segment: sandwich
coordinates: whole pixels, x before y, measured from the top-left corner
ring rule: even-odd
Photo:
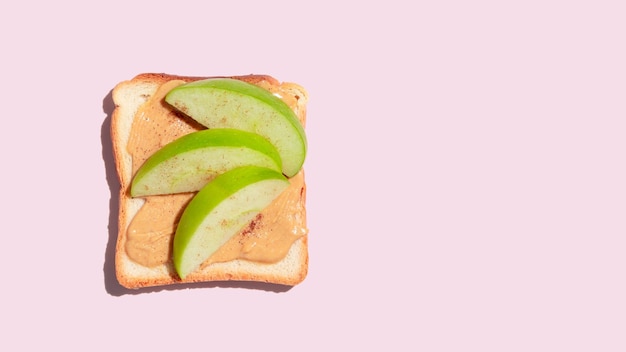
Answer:
[[[117,84],[111,93],[115,105],[111,122],[111,136],[116,169],[120,183],[118,226],[119,231],[115,249],[115,272],[120,284],[128,289],[210,281],[253,281],[292,286],[304,281],[308,270],[308,230],[306,220],[306,188],[303,165],[307,146],[304,131],[308,95],[303,87],[295,83],[283,82],[266,75],[194,77],[147,73]]]

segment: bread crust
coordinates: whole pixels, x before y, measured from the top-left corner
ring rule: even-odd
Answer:
[[[263,264],[239,259],[224,263],[213,263],[181,280],[176,273],[171,262],[152,268],[144,267],[130,260],[125,251],[126,230],[134,215],[141,206],[142,200],[130,197],[129,189],[132,178],[132,160],[125,149],[129,137],[133,119],[140,106],[152,96],[162,84],[172,80],[182,80],[186,82],[209,78],[173,75],[164,73],[142,73],[127,81],[120,82],[112,91],[112,97],[115,105],[111,122],[111,136],[116,170],[120,184],[119,197],[118,234],[115,253],[115,265],[117,280],[123,286],[130,289],[186,283],[217,281],[254,281],[293,286],[303,281],[308,273],[308,235],[303,236],[294,242],[285,258],[277,263]],[[306,116],[307,92],[301,87],[292,83],[285,83],[287,92],[297,99],[298,108],[296,112],[304,124]],[[234,78],[255,84],[263,81],[277,88],[282,84],[273,77],[266,75],[248,75],[244,76],[210,76]],[[303,188],[303,198],[307,191]]]

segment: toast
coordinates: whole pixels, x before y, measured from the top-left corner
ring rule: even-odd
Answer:
[[[119,198],[119,229],[115,252],[115,266],[117,279],[121,285],[129,289],[185,283],[234,280],[241,281],[255,281],[292,286],[303,281],[308,271],[308,232],[305,207],[306,189],[303,170],[290,179],[291,185],[282,197],[282,201],[293,205],[282,210],[298,214],[273,213],[263,217],[276,216],[292,219],[289,225],[298,229],[299,236],[292,238],[284,234],[290,241],[282,255],[269,261],[230,255],[209,259],[201,268],[181,280],[175,271],[171,258],[171,244],[175,229],[175,224],[183,209],[193,194],[163,196],[167,205],[153,208],[152,213],[140,210],[147,207],[151,197],[131,197],[129,192],[134,173],[147,156],[169,142],[183,135],[206,128],[164,102],[163,97],[171,87],[210,77],[191,77],[166,74],[146,73],[120,83],[113,88],[112,95],[115,106],[111,122],[111,135],[115,164],[120,183]],[[262,87],[282,99],[295,112],[304,128],[306,120],[307,91],[297,84],[279,81],[270,76],[263,75],[228,76]],[[233,248],[247,236],[257,236],[256,232],[263,231],[270,233],[284,232],[283,228],[269,229],[271,221],[265,221],[266,227],[258,226],[259,216],[231,240]],[[141,237],[129,229],[144,216],[150,222],[163,218],[173,221],[173,227],[163,225],[162,231],[143,232]],[[140,129],[137,125],[152,120],[151,114],[162,116],[170,121],[168,125],[153,124]],[[131,151],[134,144],[135,151],[141,149],[145,157]],[[229,241],[224,247],[231,245]]]

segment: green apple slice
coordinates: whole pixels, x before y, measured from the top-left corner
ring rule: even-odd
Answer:
[[[282,159],[282,172],[289,177],[295,175],[301,168],[304,162],[307,150],[307,142],[304,130],[297,116],[291,108],[279,98],[268,91],[255,85],[235,79],[219,78],[214,78],[192,82],[175,87],[165,97],[166,102],[208,128],[233,128],[256,133],[262,135],[275,145]]]
[[[133,197],[198,191],[217,175],[234,168],[247,165],[255,165],[281,171],[281,159],[276,149],[268,140],[261,136],[253,133],[234,129],[208,129],[191,133],[181,137],[164,146],[147,159],[143,165],[139,168],[133,179],[130,192]]]
[[[195,270],[216,251],[233,236],[239,232],[246,226],[281,193],[289,186],[289,182],[283,174],[271,169],[255,166],[244,166],[226,172],[216,177],[197,193],[185,209],[178,224],[173,243],[173,264],[181,280]]]

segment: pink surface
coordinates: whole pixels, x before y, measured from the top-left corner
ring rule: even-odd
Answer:
[[[223,5],[145,2],[148,6],[116,1],[70,6],[69,2],[22,3],[2,12],[3,182],[4,220],[2,266],[2,345],[34,349],[162,350],[323,351],[327,350],[448,351],[626,351],[626,255],[626,166],[626,64],[624,5],[618,1],[547,1],[500,1],[443,1],[408,6],[393,0],[370,5],[271,2]],[[306,162],[310,255],[309,275],[303,283],[287,291],[262,285],[222,284],[130,294],[117,285],[112,271],[117,209],[112,191],[116,185],[108,133],[112,103],[109,93],[116,83],[143,72],[162,72],[186,75],[228,75],[263,73],[304,85],[310,93],[308,133],[310,151]]]

